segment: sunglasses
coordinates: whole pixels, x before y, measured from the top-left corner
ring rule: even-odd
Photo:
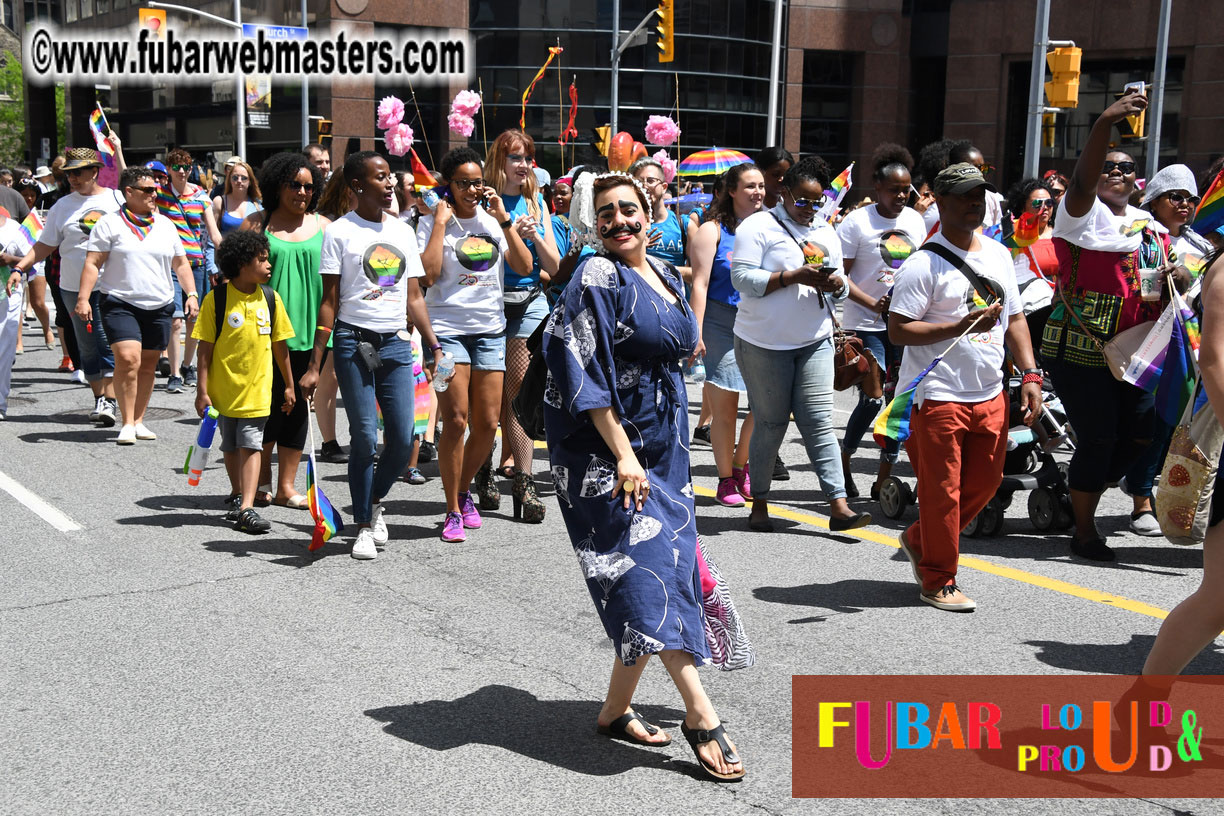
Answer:
[[[171,169],[177,171],[182,172],[186,172],[190,170],[190,165],[177,164],[171,165]]]
[[[303,183],[296,180],[287,182],[286,186],[296,192],[303,191],[311,194],[316,186],[312,183]]]
[[[460,190],[477,189],[483,187],[483,179],[456,179],[451,182]]]
[[[810,210],[817,209],[823,205],[825,201],[824,197],[818,199],[796,198],[788,189],[787,193],[791,196],[793,204],[799,209]]]
[[[1103,166],[1102,175],[1110,174],[1115,168],[1123,175],[1129,175],[1134,173],[1136,165],[1133,161],[1125,161],[1119,162],[1107,160]]]
[[[1027,203],[1030,209],[1038,211],[1045,208],[1052,208],[1054,203],[1051,199],[1032,199]]]
[[[984,163],[978,167],[980,173],[983,175],[989,174],[995,170],[994,166],[988,163]]]
[[[82,174],[86,172],[89,168],[74,168],[65,170],[65,173],[70,176],[74,176]]]
[[[1188,203],[1192,206],[1197,206],[1201,199],[1199,196],[1186,196],[1178,192],[1171,192],[1167,194],[1167,198],[1170,203],[1177,206]]]
[[[136,186],[134,185],[129,187],[129,189],[133,189],[145,194],[155,194],[159,189],[155,186]]]

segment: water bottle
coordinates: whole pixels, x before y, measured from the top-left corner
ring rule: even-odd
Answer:
[[[433,188],[427,188],[422,194],[422,199],[431,212],[435,211],[440,199],[438,195]]]
[[[219,412],[214,408],[210,406],[206,411],[202,419],[195,444],[190,446],[184,468],[184,472],[189,476],[189,485],[198,487],[203,472],[207,466],[211,447],[217,427]]]
[[[689,371],[692,381],[699,384],[705,382],[706,378],[706,370],[704,364],[703,356],[698,356],[690,367]]]
[[[442,357],[436,368],[433,379],[433,387],[436,392],[443,392],[449,387],[449,381],[453,375],[455,370],[455,364],[453,354],[449,352],[445,352]]]

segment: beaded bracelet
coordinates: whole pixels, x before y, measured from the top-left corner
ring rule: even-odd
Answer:
[[[1031,383],[1042,385],[1044,381],[1042,374],[1033,372],[1029,373],[1025,373],[1022,377],[1021,384],[1023,385]]]

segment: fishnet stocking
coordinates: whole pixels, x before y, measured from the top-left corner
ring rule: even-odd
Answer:
[[[531,474],[534,449],[534,442],[525,434],[510,407],[513,398],[518,394],[530,360],[530,355],[526,347],[526,338],[511,338],[507,343],[506,368],[501,417],[502,439],[503,448],[502,461],[506,460],[505,452],[508,447],[518,471]]]

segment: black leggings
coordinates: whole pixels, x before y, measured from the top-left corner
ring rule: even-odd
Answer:
[[[296,450],[304,450],[307,438],[309,418],[309,409],[298,383],[308,368],[312,354],[311,350],[295,351],[289,350],[289,359],[296,402],[291,412],[286,414],[280,409],[284,403],[285,383],[277,365],[273,365],[271,412],[264,431],[264,445],[275,443],[279,446]]]
[[[51,289],[54,304],[56,308],[55,321],[55,326],[63,331],[64,348],[75,368],[80,369],[81,365],[80,353],[77,345],[73,323],[71,317],[71,310],[64,302],[59,284],[48,279],[48,284]]]

